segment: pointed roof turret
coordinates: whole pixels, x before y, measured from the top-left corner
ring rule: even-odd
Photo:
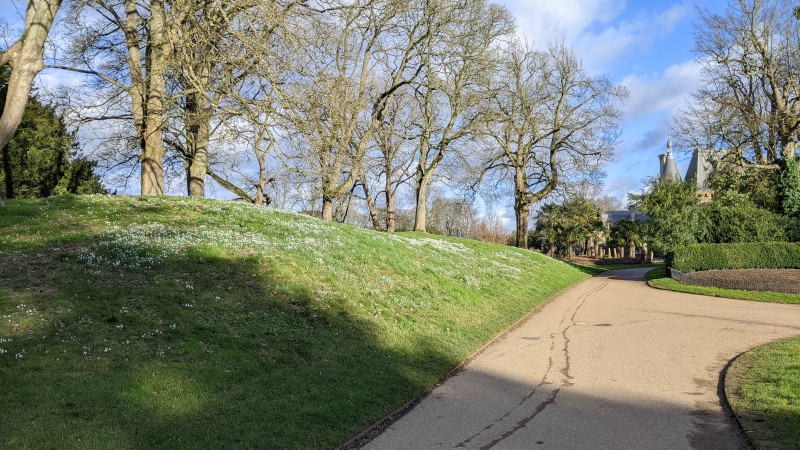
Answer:
[[[697,147],[694,152],[688,169],[685,176],[685,180],[695,179],[698,190],[705,187],[710,167],[703,154]]]
[[[674,181],[681,181],[681,177],[676,163],[673,155],[672,148],[672,144],[670,136],[668,134],[667,149],[666,160],[664,165],[664,169],[662,173],[661,179],[669,180]]]

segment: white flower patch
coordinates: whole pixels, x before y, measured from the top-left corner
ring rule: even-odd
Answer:
[[[404,239],[404,243],[412,247],[426,247],[435,249],[444,252],[465,257],[474,255],[474,251],[468,247],[461,243],[429,238],[418,238],[410,239],[398,236],[396,238]]]
[[[495,268],[508,275],[516,276],[521,274],[523,271],[521,268],[513,266],[508,265],[498,261],[492,261],[492,264]]]

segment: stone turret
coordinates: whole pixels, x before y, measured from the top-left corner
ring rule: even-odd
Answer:
[[[668,138],[667,145],[667,151],[666,155],[659,155],[661,168],[660,173],[660,177],[662,180],[681,181],[681,176],[673,155],[671,139]]]

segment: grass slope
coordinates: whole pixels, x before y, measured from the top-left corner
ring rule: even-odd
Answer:
[[[663,266],[647,272],[647,281],[650,286],[655,288],[687,293],[711,296],[745,300],[777,303],[800,304],[800,295],[793,294],[763,291],[754,291],[720,288],[705,286],[694,285],[682,283],[669,277],[666,273],[666,268]]]
[[[0,448],[254,448],[334,448],[363,427],[427,389],[488,340],[560,290],[589,275],[542,255],[497,245],[417,234],[388,235],[232,202],[187,199],[66,196],[37,201],[15,200],[0,208],[0,418]]]
[[[728,370],[726,378],[726,392],[730,404],[751,441],[756,449],[789,449],[796,448],[800,442],[800,336],[766,345],[750,351],[739,357]]]

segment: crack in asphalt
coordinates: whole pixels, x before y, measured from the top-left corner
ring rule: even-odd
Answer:
[[[525,427],[548,406],[556,402],[556,398],[562,387],[568,387],[575,384],[570,380],[574,379],[570,372],[571,361],[569,347],[571,341],[567,334],[570,329],[575,326],[575,319],[578,312],[589,297],[606,287],[609,282],[607,281],[599,286],[581,295],[573,308],[568,309],[562,318],[558,328],[563,328],[560,333],[554,333],[550,334],[551,344],[548,365],[542,378],[538,385],[513,408],[476,433],[458,444],[453,448],[464,448],[486,432],[505,420],[522,407],[544,386],[559,383],[560,387],[554,389],[549,396],[538,404],[532,413],[517,421],[511,429],[504,432],[487,444],[480,447],[481,450],[489,449],[512,436],[519,430]],[[563,357],[563,364],[558,371],[562,374],[558,381],[549,381],[556,365],[555,355]],[[557,343],[559,336],[563,342],[563,346],[557,351]]]

